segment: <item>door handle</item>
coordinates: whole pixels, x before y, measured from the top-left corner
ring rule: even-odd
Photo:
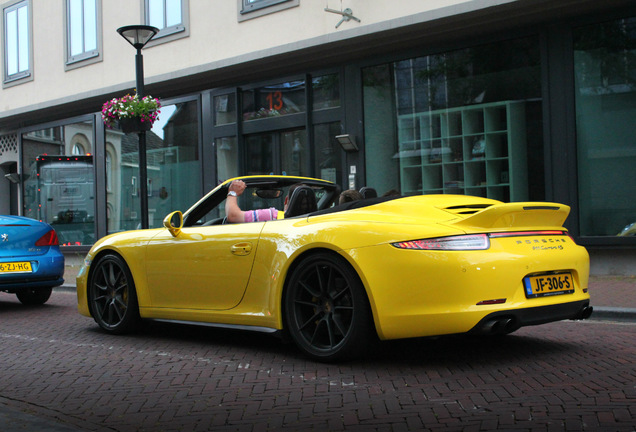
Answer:
[[[232,245],[230,249],[233,255],[242,256],[249,255],[251,252],[252,248],[252,244],[247,242],[243,242],[245,243],[239,243]]]

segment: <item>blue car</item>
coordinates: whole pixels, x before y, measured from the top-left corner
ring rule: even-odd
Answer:
[[[49,299],[53,287],[61,285],[64,281],[64,257],[60,251],[58,237],[54,229],[48,224],[24,217],[18,216],[6,216],[0,215],[0,291],[16,294],[22,304],[35,305],[43,304]]]

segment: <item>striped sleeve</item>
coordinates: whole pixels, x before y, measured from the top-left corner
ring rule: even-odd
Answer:
[[[267,209],[262,209],[247,211],[245,213],[245,222],[250,222],[267,221],[276,220],[278,215],[278,210],[274,207]]]

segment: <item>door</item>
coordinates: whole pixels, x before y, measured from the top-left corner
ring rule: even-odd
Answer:
[[[310,153],[307,142],[306,131],[301,129],[279,131],[248,135],[245,138],[245,147],[244,158],[246,175],[279,174],[301,176],[310,176]]]
[[[174,238],[166,229],[150,241],[147,250],[147,280],[153,308],[167,308],[197,310],[207,309],[226,310],[236,306],[240,303],[248,283],[260,234],[265,222],[191,227],[184,228],[178,236]]]

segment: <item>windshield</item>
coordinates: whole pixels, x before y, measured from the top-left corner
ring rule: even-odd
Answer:
[[[284,206],[285,198],[288,194],[289,188],[293,185],[275,185],[271,184],[267,185],[260,184],[252,185],[248,184],[242,195],[238,197],[238,203],[241,210],[246,211],[250,210],[274,208],[280,211],[284,211]],[[204,225],[214,225],[223,223],[225,216],[225,199],[227,195],[227,189],[222,188],[208,200],[201,203],[197,208],[192,210],[183,226]],[[311,186],[315,193],[319,209],[329,208],[333,203],[328,199],[334,194],[329,194],[326,187],[312,184]]]

